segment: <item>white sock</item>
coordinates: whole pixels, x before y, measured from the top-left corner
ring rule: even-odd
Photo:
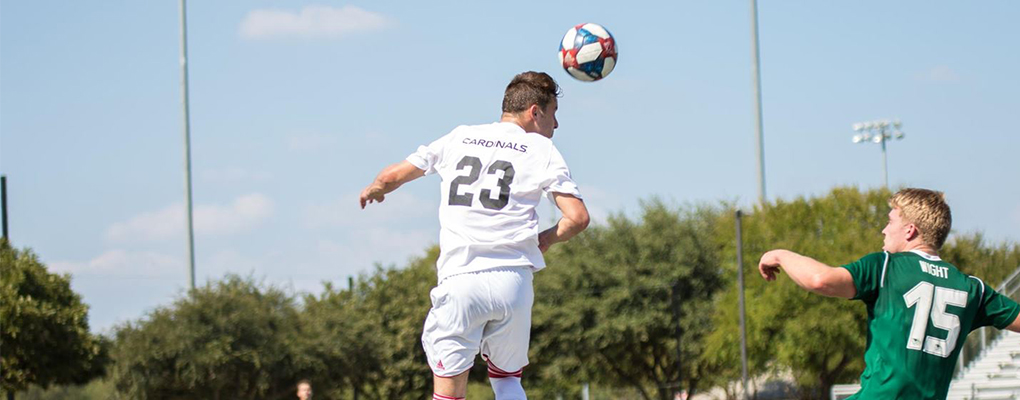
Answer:
[[[527,400],[521,381],[521,378],[513,376],[500,378],[495,378],[490,376],[489,380],[494,392],[496,400]]]

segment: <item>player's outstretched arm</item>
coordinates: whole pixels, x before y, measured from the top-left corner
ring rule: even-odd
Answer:
[[[759,263],[759,270],[762,277],[769,281],[773,281],[782,267],[796,284],[809,291],[830,297],[853,298],[856,293],[856,289],[851,275],[846,269],[832,267],[808,257],[786,250],[772,250],[762,256]]]
[[[418,178],[424,176],[425,171],[418,168],[406,160],[386,167],[382,170],[371,184],[363,190],[360,196],[360,205],[363,210],[367,204],[374,202],[382,202],[387,194],[395,190],[403,184]]]
[[[1020,315],[1018,315],[1018,316],[1010,325],[1006,327],[1006,329],[1011,331],[1020,333]]]
[[[539,248],[543,253],[555,243],[563,242],[568,240],[582,231],[589,225],[590,219],[587,209],[582,200],[572,195],[553,192],[553,195],[556,205],[563,215],[556,225],[544,231],[539,234]]]

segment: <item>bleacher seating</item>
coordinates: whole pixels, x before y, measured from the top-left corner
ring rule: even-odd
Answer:
[[[1006,331],[993,343],[958,376],[951,384],[947,399],[960,400],[978,400],[1007,399],[1020,400],[1020,333]]]

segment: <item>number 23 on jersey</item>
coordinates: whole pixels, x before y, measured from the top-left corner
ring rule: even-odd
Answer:
[[[496,160],[486,170],[486,174],[493,175],[502,170],[502,176],[497,182],[499,193],[497,198],[492,198],[493,189],[487,188],[481,189],[479,193],[479,201],[484,208],[492,210],[502,210],[509,202],[511,187],[515,172],[512,163],[502,160]],[[479,180],[483,167],[480,159],[473,156],[464,156],[457,164],[457,171],[468,169],[467,174],[459,176],[452,180],[449,191],[449,206],[471,206],[474,198],[474,193],[467,189],[463,194],[459,194],[461,185],[471,186]]]

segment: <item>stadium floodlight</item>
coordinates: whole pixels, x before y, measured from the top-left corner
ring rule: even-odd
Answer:
[[[886,119],[864,122],[860,122],[852,124],[852,129],[856,132],[860,132],[852,137],[852,143],[864,143],[871,142],[877,144],[881,144],[883,159],[883,181],[884,185],[888,190],[888,174],[887,159],[886,142],[893,139],[902,140],[906,135],[901,131],[902,123],[897,119],[891,121]]]
[[[870,133],[865,133],[863,134],[858,134],[853,136],[852,138],[852,142],[855,143],[859,143],[869,141],[871,140],[872,136]]]

